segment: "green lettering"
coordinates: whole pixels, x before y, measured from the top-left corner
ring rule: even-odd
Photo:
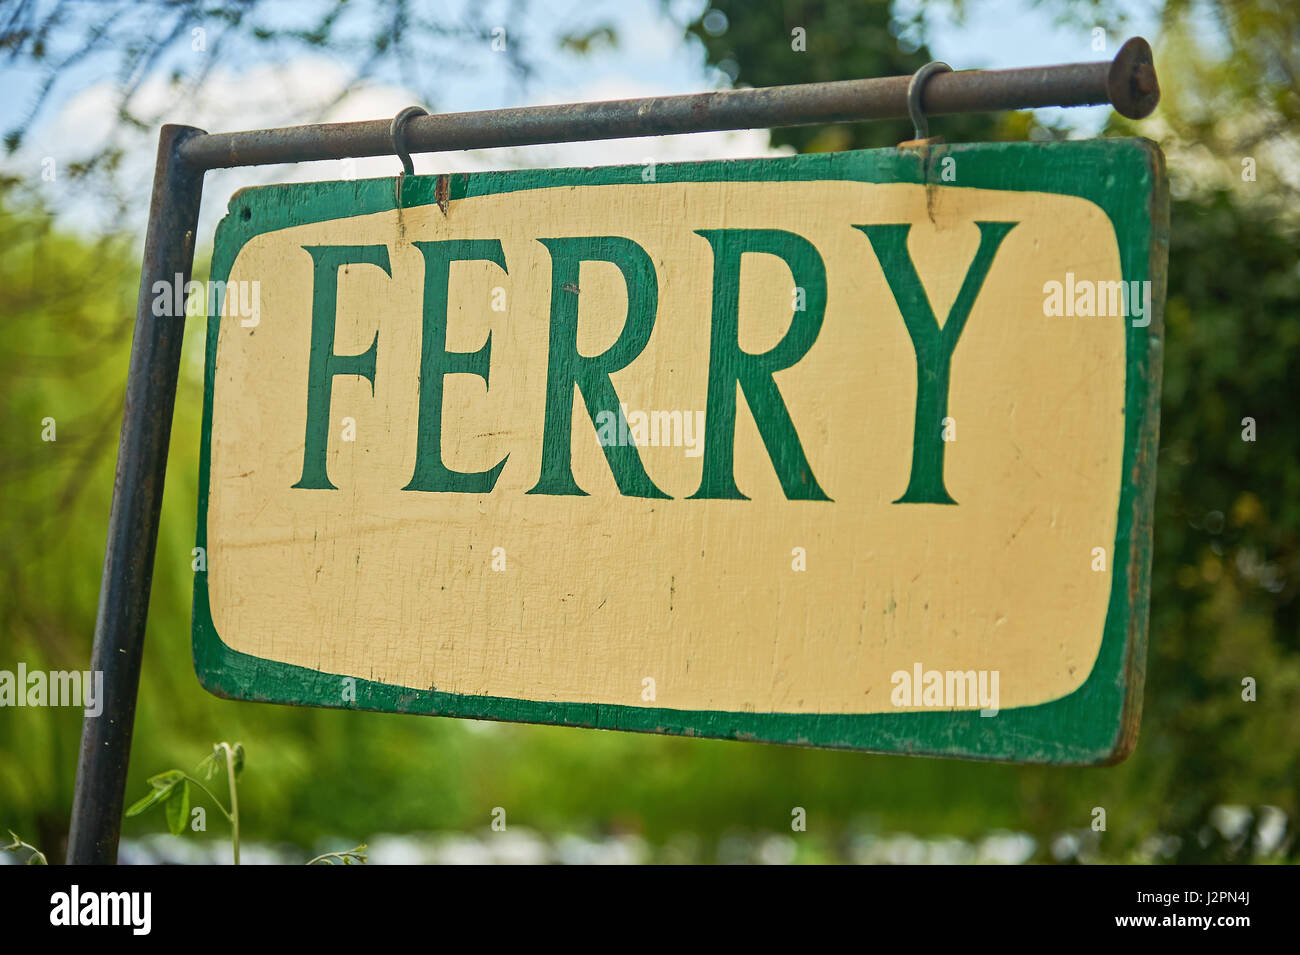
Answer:
[[[527,494],[586,495],[573,478],[571,456],[573,395],[577,386],[594,426],[601,411],[621,414],[620,402],[609,376],[630,364],[645,348],[654,327],[658,300],[657,277],[652,260],[642,247],[627,238],[610,236],[539,239],[553,258],[548,365],[541,473],[538,482]],[[577,352],[577,334],[580,264],[585,261],[612,262],[622,272],[627,291],[628,309],[623,328],[615,343],[600,356],[584,357]],[[621,494],[634,497],[667,498],[646,473],[635,445],[605,444],[602,449]]]
[[[442,459],[441,435],[445,376],[451,374],[472,374],[482,378],[486,386],[489,382],[491,339],[490,330],[483,346],[475,352],[449,352],[446,348],[447,336],[450,266],[453,261],[490,261],[507,271],[501,241],[494,239],[468,239],[412,243],[424,257],[425,265],[419,405],[416,463],[413,477],[404,490],[474,493],[491,493],[509,454],[488,471],[458,472],[447,468]]]
[[[786,406],[772,376],[800,361],[816,341],[824,316],[827,292],[825,266],[815,247],[804,238],[788,231],[764,229],[694,230],[711,244],[714,256],[712,314],[702,481],[692,499],[748,499],[737,487],[734,476],[734,447],[738,384],[743,393],[787,499],[830,501],[816,480]],[[739,305],[741,256],[745,253],[766,253],[784,259],[794,277],[794,291],[802,289],[803,310],[793,311],[790,326],[781,341],[769,351],[758,355],[743,351],[739,344]]]
[[[312,316],[304,454],[302,475],[293,488],[316,489],[335,489],[328,476],[326,457],[328,441],[333,380],[337,375],[356,375],[370,380],[373,396],[377,349],[378,329],[368,349],[361,354],[342,356],[334,353],[339,268],[354,264],[369,264],[379,266],[392,278],[386,245],[365,246],[303,246],[314,261]]]
[[[916,354],[917,390],[911,471],[907,490],[894,503],[956,504],[944,485],[942,423],[947,411],[952,354],[1002,241],[1017,222],[976,222],[980,232],[980,244],[942,329],[938,324],[907,248],[908,224],[853,226],[866,234],[881,265],[887,281],[904,320]]]

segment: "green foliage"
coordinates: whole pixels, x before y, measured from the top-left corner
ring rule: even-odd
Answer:
[[[617,35],[613,27],[607,24],[603,24],[592,28],[576,32],[567,33],[558,40],[560,48],[579,55],[588,55],[604,48],[612,48],[616,46],[618,40]]]
[[[179,770],[172,770],[153,776],[148,780],[152,788],[150,792],[128,808],[124,814],[128,817],[136,816],[159,804],[163,804],[168,810],[168,821],[174,835],[180,833],[182,826],[171,826],[172,814],[171,805],[183,803],[188,808],[188,780],[185,773]]]
[[[121,370],[125,365],[138,271],[129,238],[90,240],[58,233],[43,207],[29,203],[16,209],[12,184],[0,189],[0,304],[5,334],[0,338],[0,477],[0,620],[0,666],[11,669],[20,658],[32,669],[85,669],[88,663],[102,561],[122,400]],[[0,811],[18,810],[13,823],[56,856],[67,825],[83,713],[70,707],[5,709],[0,728]],[[46,418],[55,419],[55,441],[41,440]],[[162,595],[161,604],[175,603],[175,592]],[[176,582],[163,568],[161,577]]]
[[[305,865],[343,865],[366,864],[367,858],[366,850],[367,846],[363,843],[350,850],[326,853],[319,855],[308,861]]]
[[[1300,775],[1300,439],[1293,417],[1300,402],[1300,270],[1296,265],[1297,233],[1235,201],[1226,191],[1173,203],[1166,332],[1167,344],[1155,540],[1149,677],[1143,760],[1169,781],[1157,797],[1164,808],[1158,822],[1165,830],[1187,834],[1179,854],[1180,861],[1238,861],[1242,853],[1214,839],[1202,846],[1212,808],[1219,803],[1273,804],[1298,819],[1297,785]],[[1257,702],[1243,701],[1243,679],[1257,680]],[[1255,422],[1255,440],[1243,440],[1248,417]],[[1300,840],[1292,840],[1291,853],[1300,853]]]
[[[28,851],[30,854],[26,862],[27,865],[49,865],[45,855],[33,846],[25,842],[14,831],[8,830],[12,840],[10,845],[0,846],[0,851]]]
[[[196,770],[204,773],[206,779],[210,780],[222,766],[227,768],[231,807],[228,811],[201,781],[178,769],[169,770],[149,778],[151,791],[128,808],[125,813],[126,817],[138,816],[157,805],[162,805],[168,828],[172,835],[182,835],[190,820],[190,786],[194,786],[207,795],[231,824],[234,864],[239,865],[239,813],[236,781],[243,767],[243,746],[237,743],[232,747],[224,742],[213,745],[213,752],[201,762]]]
[[[240,814],[237,783],[244,767],[244,748],[239,742],[233,745],[224,742],[215,744],[212,752],[196,768],[209,781],[224,767],[229,785],[230,805],[229,811],[203,782],[178,768],[148,778],[152,790],[128,808],[125,817],[139,816],[157,805],[162,805],[170,834],[179,836],[184,832],[190,820],[190,785],[206,794],[230,823],[234,865],[240,865]],[[362,844],[349,851],[323,853],[306,864],[366,864],[366,846]]]
[[[722,70],[735,85],[754,87],[907,75],[934,58],[920,39],[920,25],[896,20],[888,0],[839,0],[805,0],[799,3],[754,4],[738,0],[713,0],[686,31],[702,43],[709,63]],[[800,153],[891,146],[914,137],[909,119],[853,124],[786,128],[771,131],[774,145],[791,145]],[[930,133],[958,141],[1021,138],[1014,131],[1000,136],[997,120],[983,113],[934,118]],[[804,50],[797,49],[795,30],[802,29]]]

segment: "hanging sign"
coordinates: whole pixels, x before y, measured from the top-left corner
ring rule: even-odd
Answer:
[[[216,234],[202,447],[193,638],[198,675],[212,692],[242,699],[1019,761],[1090,764],[1123,758],[1135,741],[1144,664],[1167,224],[1163,159],[1145,140],[1039,144],[969,144],[732,162],[406,177],[399,196],[393,179],[267,186],[238,192]]]

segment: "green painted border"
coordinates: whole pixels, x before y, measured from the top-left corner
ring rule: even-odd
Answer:
[[[885,149],[781,158],[658,165],[655,182],[846,180],[881,183],[935,182],[942,157],[957,158],[958,186],[1065,194],[1085,198],[1100,206],[1115,224],[1124,280],[1152,281],[1152,321],[1146,329],[1127,326],[1126,417],[1121,498],[1112,557],[1112,589],[1102,644],[1091,674],[1075,693],[1041,705],[1003,710],[996,718],[982,718],[974,710],[872,714],[811,714],[690,711],[603,704],[555,703],[444,693],[356,679],[356,703],[341,701],[341,676],[262,659],[235,651],[222,642],[211,620],[206,572],[196,573],[192,625],[194,663],[201,685],[218,696],[233,699],[773,742],[843,749],[1056,764],[1094,764],[1120,761],[1132,750],[1137,735],[1145,667],[1168,229],[1168,198],[1163,156],[1154,143],[1136,138],[1059,143],[953,144],[924,149]],[[394,179],[277,185],[240,190],[216,231],[211,279],[225,281],[243,244],[261,233],[326,220],[395,209]],[[450,178],[450,199],[547,187],[643,183],[641,166],[454,174]],[[206,548],[212,409],[218,322],[209,316],[198,501],[197,545]],[[404,207],[434,203],[438,176],[409,178],[404,185]]]

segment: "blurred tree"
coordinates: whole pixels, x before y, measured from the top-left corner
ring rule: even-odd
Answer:
[[[1216,807],[1224,803],[1269,804],[1286,809],[1294,827],[1300,800],[1300,637],[1300,432],[1292,419],[1300,401],[1300,238],[1294,228],[1260,216],[1225,190],[1175,202],[1172,212],[1166,358],[1157,503],[1149,672],[1142,761],[1161,768],[1160,828],[1183,836],[1179,861],[1245,861],[1250,851],[1222,840],[1212,823]],[[1256,702],[1245,702],[1243,680],[1255,680]],[[1290,853],[1300,852],[1300,841],[1292,837]]]
[[[921,39],[923,24],[917,19],[903,21],[896,18],[890,0],[801,0],[764,4],[747,3],[742,0],[713,0],[685,29],[702,43],[709,63],[721,71],[732,85],[755,87],[912,74],[933,57]],[[908,119],[772,130],[772,143],[792,146],[801,153],[890,146],[913,137],[914,131]],[[932,133],[957,141],[1021,138],[1025,130],[1000,126],[997,119],[983,114],[940,117],[932,121]]]
[[[429,3],[416,0],[362,0],[348,4],[334,0],[306,0],[288,7],[259,0],[104,0],[91,5],[72,0],[12,0],[0,18],[0,60],[43,77],[23,123],[5,133],[6,148],[12,153],[34,121],[62,89],[94,77],[113,76],[117,81],[117,115],[121,124],[154,129],[160,122],[137,97],[146,80],[156,75],[168,76],[176,100],[193,97],[223,58],[238,52],[243,59],[286,58],[319,49],[348,64],[355,70],[353,83],[340,97],[384,71],[395,71],[405,85],[425,96],[428,105],[436,104],[438,75],[473,68],[472,53],[506,37],[502,22],[519,22],[528,3],[524,1]],[[499,42],[499,51],[518,80],[529,78],[535,68],[524,43]],[[598,30],[586,39],[598,41]]]
[[[1300,603],[1300,432],[1290,420],[1300,395],[1300,151],[1300,5],[1276,0],[1168,0],[1161,9],[1156,61],[1162,78],[1162,103],[1151,119],[1138,125],[1113,117],[1110,132],[1155,137],[1167,154],[1173,194],[1163,403],[1152,598],[1151,653],[1144,733],[1154,771],[1167,780],[1153,795],[1160,805],[1159,828],[1180,835],[1177,862],[1244,861],[1250,858],[1252,833],[1266,818],[1263,804],[1286,810],[1288,857],[1300,858]],[[1246,830],[1226,837],[1220,822],[1224,803],[1246,804]],[[1061,0],[1064,16],[1108,16],[1101,0]],[[1256,702],[1244,702],[1242,681],[1255,680]]]
[[[343,66],[348,80],[283,96],[284,124],[318,122],[356,92],[378,83],[398,84],[435,112],[442,97],[441,81],[450,73],[484,73],[485,61],[494,64],[490,74],[524,89],[535,71],[530,42],[537,27],[528,16],[529,0],[303,0],[288,5],[259,0],[59,0],[11,0],[0,9],[0,66],[23,96],[23,113],[9,128],[0,130],[6,155],[13,157],[41,122],[90,85],[107,83],[106,110],[114,121],[107,135],[90,134],[76,157],[60,157],[59,170],[74,187],[96,190],[99,204],[117,203],[112,228],[134,231],[138,221],[121,181],[121,161],[128,150],[139,149],[140,132],[156,130],[179,103],[197,103],[216,73],[313,58]],[[588,35],[556,37],[557,42],[598,47],[604,35],[584,24]]]
[[[1171,177],[1181,193],[1232,190],[1235,201],[1266,204],[1272,213],[1295,217],[1300,193],[1300,166],[1294,159],[1300,152],[1300,6],[1290,0],[1167,0],[1156,8],[1159,20],[1156,62],[1162,78],[1162,101],[1156,113],[1141,125],[1144,134],[1158,140],[1170,159]],[[1039,0],[1040,4],[1081,25],[1092,23],[1123,24],[1123,5],[1111,0]]]

